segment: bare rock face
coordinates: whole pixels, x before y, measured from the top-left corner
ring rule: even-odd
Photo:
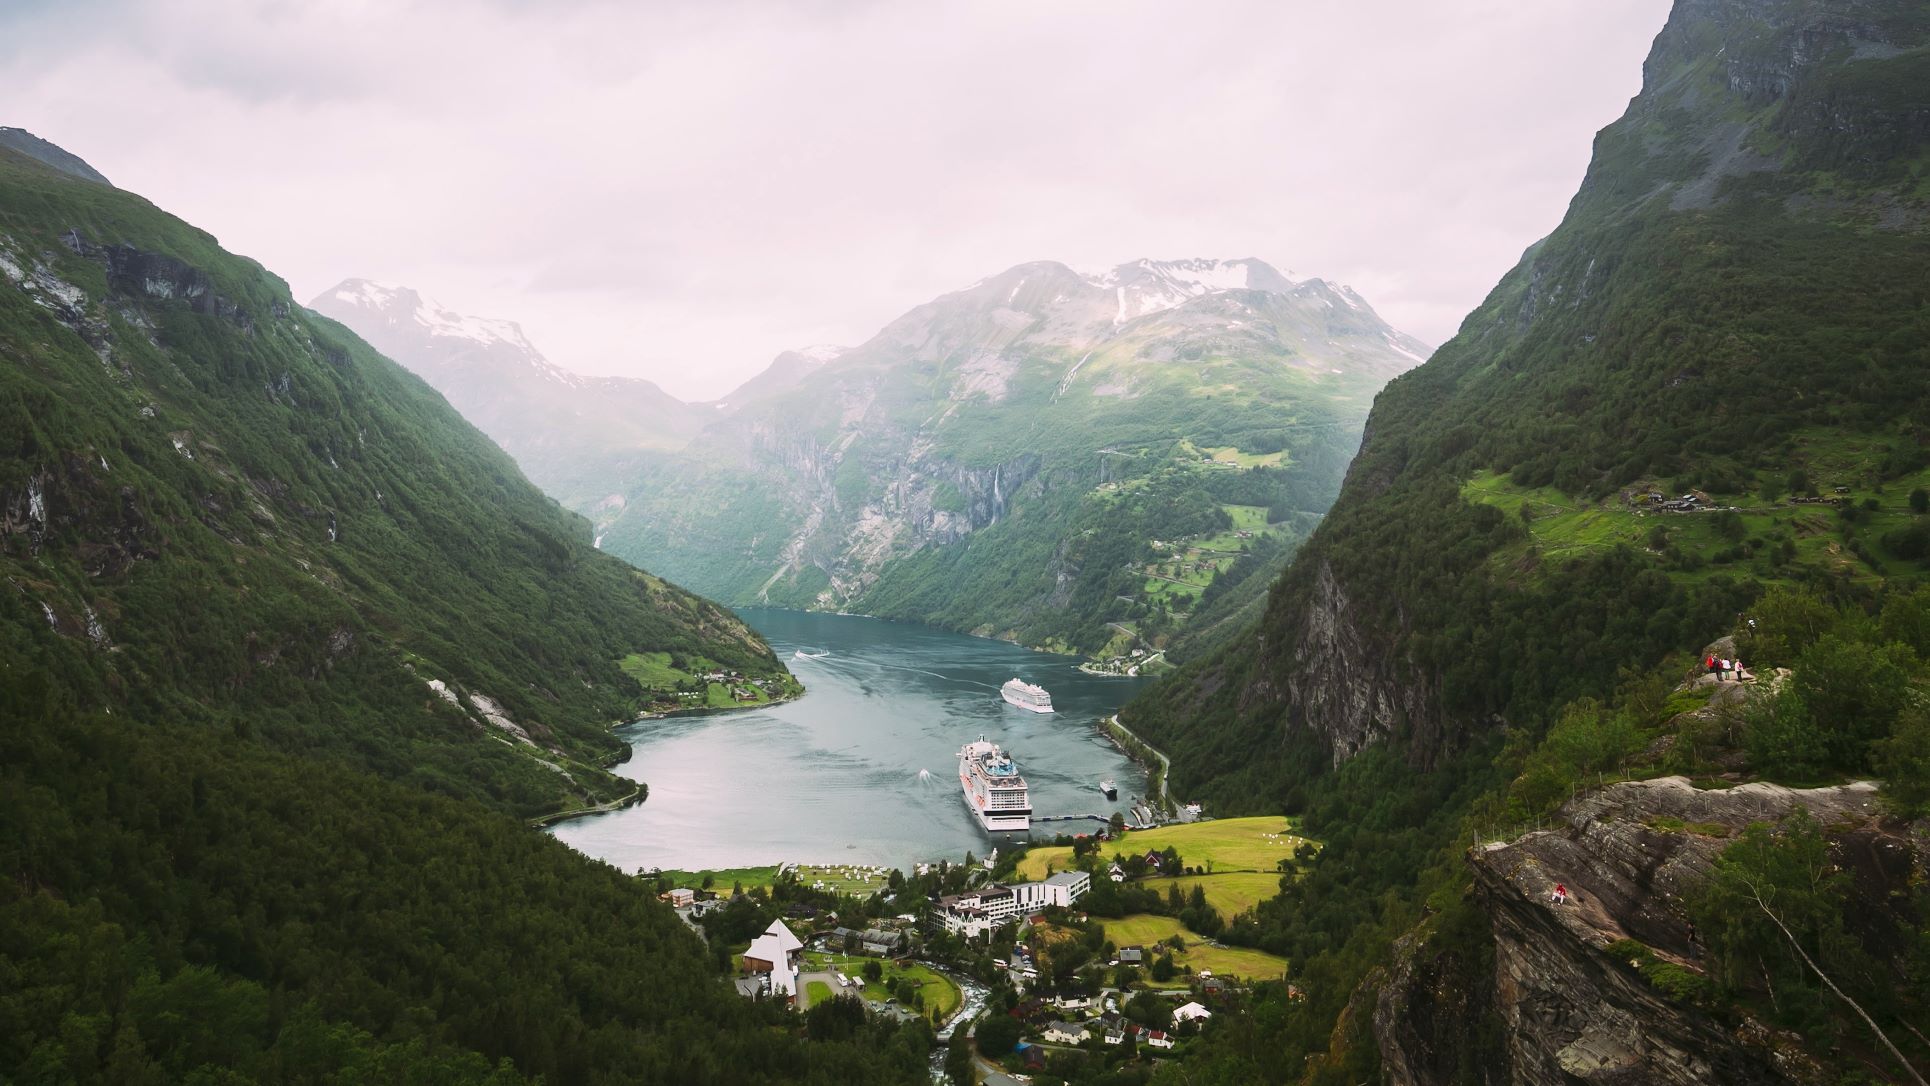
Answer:
[[[1622,783],[1576,798],[1561,811],[1566,827],[1478,847],[1470,853],[1477,897],[1491,915],[1495,957],[1495,1006],[1505,1024],[1515,1083],[1805,1083],[1821,1081],[1821,1069],[1801,1050],[1799,1041],[1747,1020],[1734,1028],[1667,998],[1606,948],[1626,938],[1646,944],[1657,957],[1699,973],[1703,968],[1684,900],[1707,876],[1720,853],[1749,823],[1778,820],[1801,805],[1831,830],[1836,850],[1854,875],[1858,894],[1879,903],[1920,865],[1906,840],[1879,824],[1873,782],[1802,791],[1759,782],[1720,790],[1700,790],[1684,777]],[[1400,1045],[1403,1018],[1390,1014],[1381,1042]],[[1551,897],[1558,884],[1571,893],[1565,904]]]
[[[1416,750],[1431,753],[1443,748],[1437,733],[1443,725],[1434,678],[1408,666],[1404,658],[1388,650],[1376,631],[1362,626],[1347,589],[1325,561],[1317,570],[1308,606],[1304,610],[1285,691],[1293,719],[1316,722],[1337,764],[1404,727],[1416,729]]]

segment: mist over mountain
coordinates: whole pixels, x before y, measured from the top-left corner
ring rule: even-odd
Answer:
[[[1368,403],[1382,382],[1423,360],[1430,348],[1386,325],[1356,293],[1315,278],[1295,283],[1259,260],[1139,261],[1090,276],[1051,261],[1022,265],[916,308],[784,392],[712,424],[679,455],[646,459],[585,509],[608,548],[721,599],[904,617],[1103,656],[1167,648],[1209,610],[1206,590],[1241,559],[1253,593],[1333,496]]]
[[[466,418],[508,451],[537,484],[552,492],[566,488],[572,467],[616,451],[681,448],[702,422],[702,415],[646,379],[581,376],[550,364],[514,322],[460,315],[408,288],[351,278],[311,300],[309,308],[354,328],[375,347],[428,381]]]
[[[1017,265],[912,307],[860,342],[789,349],[721,398],[685,403],[648,380],[587,377],[550,362],[513,319],[458,313],[413,287],[348,278],[299,306],[282,279],[29,131],[0,127],[0,1083],[871,1084],[1023,1078],[1072,1086],[1627,1086],[1920,1084],[1930,1064],[1930,7],[1918,0],[1675,0],[1622,115],[1602,130],[1568,208],[1437,350],[1390,325],[1360,291],[1247,256]],[[901,288],[918,274],[864,246],[1011,225],[1013,193],[1077,193],[1104,228],[1147,189],[1106,191],[1090,123],[1061,141],[1048,80],[972,78],[970,94],[1020,107],[958,129],[938,109],[947,59],[888,25],[809,11],[715,28],[724,64],[679,30],[637,48],[620,15],[592,8],[515,17],[596,77],[688,105],[621,134],[511,82],[470,103],[430,66],[407,73],[449,99],[381,177],[489,160],[447,129],[479,124],[547,172],[567,145],[687,157],[719,208],[615,167],[591,174],[600,194],[498,170],[531,212],[512,228],[411,261],[340,251],[331,267],[436,267],[529,286],[530,314],[564,296],[630,300],[547,333],[565,341],[618,316],[610,369],[687,350],[692,371],[771,327],[846,328],[797,300]],[[1481,154],[1379,139],[1382,126],[1423,114],[1449,134],[1494,126],[1384,38],[1307,39],[1394,87],[1395,118],[1272,54],[1233,57],[1190,12],[1169,24],[1175,55],[1131,69],[1167,106],[1117,109],[1122,143],[1184,167],[1178,197],[1254,227],[1244,242],[1191,213],[1118,235],[1269,247],[1316,186],[1274,203],[1222,178],[1259,137],[1336,167],[1390,231],[1456,184],[1504,186]],[[248,113],[194,112],[191,124],[232,142],[299,108],[342,128],[377,69],[329,54],[304,9],[275,27],[285,57],[170,12],[110,11],[163,71],[184,48],[214,103],[251,94]],[[806,234],[771,228],[853,138],[909,164],[835,194],[875,227],[840,257],[876,281],[800,280],[791,257],[846,226],[829,206]],[[920,120],[916,136],[859,108],[806,132],[776,102],[864,30],[919,72],[880,91],[846,60],[836,80]],[[1512,56],[1494,15],[1415,12],[1459,63],[1534,95],[1602,42]],[[1118,74],[1114,32],[1058,12],[1000,29],[1017,75],[1029,48],[1091,88]],[[1226,103],[1267,93],[1328,125],[1329,142],[1294,141]],[[955,201],[978,156],[1041,171],[992,204]],[[76,84],[42,62],[51,17],[0,17],[22,33],[23,91]],[[622,194],[625,214],[558,243],[542,215]],[[277,192],[277,232],[313,239],[335,207]],[[1323,15],[1243,13],[1239,30],[1333,28]],[[479,225],[458,206],[392,198],[383,212]],[[100,94],[116,125],[162,123],[158,104]],[[1436,220],[1456,237],[1514,229],[1491,211]],[[757,173],[730,169],[733,139],[750,116]],[[694,261],[653,213],[715,242]],[[210,170],[185,203],[257,178]],[[341,138],[302,148],[324,178]],[[99,59],[79,34],[60,66]],[[652,313],[691,311],[650,341]]]
[[[625,412],[615,397],[544,364],[511,324],[437,313],[411,292],[349,284],[316,299],[317,311],[336,313],[432,381],[567,503],[594,518],[600,545],[718,599],[902,616],[1077,651],[1114,655],[1177,648],[1185,630],[1215,626],[1250,606],[1334,493],[1370,398],[1381,383],[1424,359],[1430,348],[1386,325],[1356,292],[1316,278],[1295,282],[1260,260],[1142,260],[1089,276],[1052,261],[1022,265],[916,308],[858,347],[787,351],[748,383],[714,403]],[[562,436],[532,405],[542,402],[582,424],[615,406],[630,425],[651,418],[649,441],[626,438],[624,428]]]

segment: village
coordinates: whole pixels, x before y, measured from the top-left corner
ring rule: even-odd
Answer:
[[[777,1001],[803,1014],[837,999],[853,1000],[871,1014],[924,1020],[960,1061],[970,1052],[985,1082],[1090,1060],[1110,1066],[1143,1059],[1183,1058],[1187,1041],[1209,1028],[1215,1015],[1240,1002],[1253,984],[1285,981],[1286,961],[1214,938],[1235,915],[1277,892],[1281,876],[1318,847],[1294,835],[1286,819],[1274,817],[1197,822],[1122,833],[1113,828],[991,857],[916,865],[912,874],[866,865],[792,865],[735,872],[727,890],[715,875],[657,872],[662,898],[707,939],[743,998]]]

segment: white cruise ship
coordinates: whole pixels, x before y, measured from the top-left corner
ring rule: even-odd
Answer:
[[[1029,831],[1031,809],[1027,785],[1011,758],[995,744],[981,737],[961,749],[959,772],[965,803],[987,832]]]
[[[1038,713],[1050,713],[1054,711],[1050,695],[1043,687],[1025,682],[1015,677],[1002,686],[1001,691],[1003,699],[1010,704]]]

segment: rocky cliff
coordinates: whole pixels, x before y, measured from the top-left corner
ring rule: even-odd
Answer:
[[[1850,874],[1859,927],[1879,926],[1930,867],[1930,840],[1923,827],[1883,820],[1876,807],[1876,786],[1867,782],[1829,788],[1793,789],[1762,782],[1705,790],[1682,776],[1616,784],[1579,796],[1561,809],[1557,827],[1478,845],[1469,854],[1478,905],[1491,918],[1492,975],[1458,987],[1439,983],[1443,975],[1470,979],[1419,938],[1403,950],[1399,967],[1381,991],[1374,1024],[1388,1083],[1450,1083],[1471,1022],[1495,1013],[1504,1027],[1507,1069],[1495,1068],[1489,1080],[1534,1086],[1581,1083],[1815,1083],[1827,1080],[1801,1037],[1771,1028],[1740,1009],[1707,1010],[1670,994],[1653,980],[1659,963],[1699,978],[1708,968],[1687,904],[1721,854],[1751,823],[1779,821],[1801,807],[1829,828],[1832,861]],[[1550,896],[1559,884],[1572,894],[1563,904]]]

